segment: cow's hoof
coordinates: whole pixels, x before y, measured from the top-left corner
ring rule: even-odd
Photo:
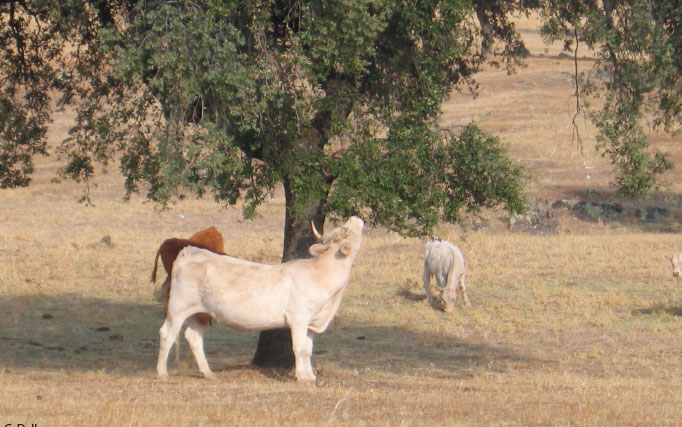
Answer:
[[[302,385],[307,386],[315,386],[316,384],[316,379],[297,379],[297,382]]]
[[[166,374],[158,374],[158,379],[165,382],[169,380],[169,376],[166,372]]]
[[[212,372],[208,372],[210,373],[204,373],[203,375],[205,379],[212,380],[216,380],[217,378],[215,374]]]

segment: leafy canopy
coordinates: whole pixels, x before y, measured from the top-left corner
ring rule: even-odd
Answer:
[[[45,135],[55,93],[58,106],[75,104],[79,117],[67,140],[58,149],[69,160],[62,174],[88,182],[93,176],[95,162],[119,161],[129,194],[144,188],[149,198],[163,203],[186,194],[211,194],[218,202],[232,204],[245,199],[245,215],[250,216],[279,181],[285,183],[288,216],[303,219],[316,215],[361,213],[368,219],[407,234],[427,234],[438,220],[459,221],[464,213],[500,203],[512,212],[522,208],[523,171],[508,157],[501,141],[470,124],[456,137],[436,129],[441,104],[453,90],[477,87],[473,77],[484,61],[502,63],[512,70],[525,50],[510,18],[516,13],[540,12],[544,22],[542,30],[548,41],[560,40],[574,53],[581,44],[600,53],[596,71],[585,76],[578,94],[586,99],[603,96],[603,107],[584,106],[599,130],[599,149],[615,164],[618,188],[628,196],[644,195],[657,184],[657,176],[672,166],[669,157],[650,146],[647,128],[677,132],[682,108],[680,82],[681,12],[676,2],[635,0],[621,1],[506,1],[296,0],[226,1],[22,0],[1,3],[0,39],[4,49],[0,64],[0,187],[28,185],[34,156],[46,153]]]
[[[142,2],[119,10],[111,25],[99,27],[93,64],[86,77],[75,85],[86,102],[78,106],[78,122],[62,149],[71,159],[63,173],[87,181],[93,176],[93,161],[109,161],[119,155],[128,191],[135,192],[145,182],[149,198],[164,203],[189,191],[201,196],[208,191],[219,202],[233,204],[242,197],[246,202],[245,214],[252,215],[277,182],[284,182],[293,197],[288,205],[302,219],[310,214],[311,201],[321,201],[322,212],[344,216],[359,212],[369,220],[407,234],[427,234],[439,220],[460,221],[463,210],[470,212],[501,203],[514,212],[523,208],[523,170],[508,158],[500,142],[471,124],[458,139],[436,130],[441,105],[452,90],[468,83],[482,60],[477,41],[478,33],[468,1],[425,2],[336,0],[307,2],[293,1],[216,2],[212,1]],[[511,64],[515,58],[511,53],[501,57]]]

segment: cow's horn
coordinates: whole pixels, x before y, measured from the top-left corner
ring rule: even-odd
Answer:
[[[312,220],[311,221],[311,226],[312,232],[316,239],[320,241],[324,240],[323,239],[322,235],[318,232]]]

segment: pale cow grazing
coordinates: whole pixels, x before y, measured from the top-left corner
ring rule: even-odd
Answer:
[[[431,276],[435,276],[437,286],[442,289],[442,294],[441,298],[443,302],[445,311],[450,312],[454,310],[456,302],[460,293],[462,294],[465,304],[470,307],[471,304],[466,293],[466,288],[465,279],[466,273],[464,257],[458,247],[446,241],[436,239],[430,241],[426,244],[423,268],[423,285],[429,304],[434,305],[434,298],[431,292],[430,285],[430,280]]]
[[[187,320],[185,336],[195,357],[199,369],[206,378],[214,378],[204,354],[203,337],[206,326],[194,320],[192,316],[198,313],[206,313],[218,321],[238,330],[259,331],[287,327],[291,330],[292,346],[295,358],[295,376],[300,383],[313,384],[316,379],[311,362],[313,342],[311,333],[321,333],[326,329],[339,307],[351,274],[351,268],[361,246],[364,221],[354,215],[342,226],[321,236],[314,230],[315,235],[322,243],[312,245],[308,251],[314,258],[295,260],[275,265],[267,265],[215,254],[209,251],[189,246],[181,251],[174,263],[167,317],[160,329],[160,345],[156,371],[160,378],[168,378],[167,361],[169,352],[183,324]]]
[[[682,265],[682,253],[678,253],[680,254],[676,254],[669,256],[666,255],[664,258],[669,261],[671,262],[673,270],[671,274],[675,277],[680,278],[680,273]]]

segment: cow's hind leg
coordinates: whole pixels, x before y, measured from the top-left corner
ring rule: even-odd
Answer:
[[[184,322],[191,313],[187,313],[176,316],[167,315],[167,316],[159,331],[160,340],[159,353],[157,361],[157,374],[160,379],[168,379],[167,362],[170,350],[174,343],[177,341],[179,332]]]
[[[171,275],[167,275],[167,276],[163,283],[158,287],[154,289],[153,295],[156,301],[163,302],[164,306],[164,315],[167,315],[168,311],[169,295]],[[175,342],[175,351],[174,360],[176,364],[179,364],[180,358],[180,342],[179,335]]]
[[[187,327],[185,331],[185,336],[190,346],[191,350],[194,355],[197,365],[205,378],[213,379],[215,376],[211,370],[206,359],[203,346],[203,338],[206,328],[206,324],[198,320],[196,316],[192,316],[187,323]]]
[[[455,298],[455,302],[456,302],[457,296],[461,293],[463,297],[465,303],[467,307],[471,307],[472,305],[467,295],[466,291],[465,276],[467,274],[463,274],[460,278]]]
[[[168,356],[171,348],[175,342],[180,329],[183,323],[171,322],[167,316],[159,331],[160,340],[158,357],[157,362],[157,374],[160,379],[168,379],[167,362]]]

